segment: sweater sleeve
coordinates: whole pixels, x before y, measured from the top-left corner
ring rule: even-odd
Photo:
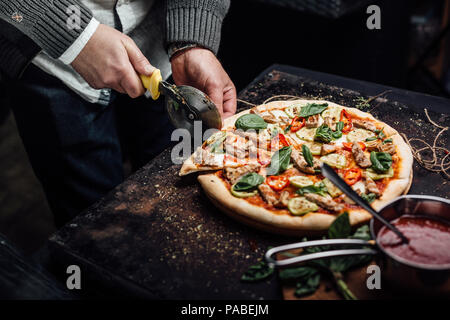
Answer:
[[[222,22],[230,6],[230,0],[167,0],[166,32],[167,46],[177,42],[190,43],[195,43],[211,50],[216,54],[219,48]]]
[[[37,43],[47,54],[56,59],[62,56],[80,36],[93,19],[92,13],[83,5],[77,0],[0,0],[0,18],[10,23]]]

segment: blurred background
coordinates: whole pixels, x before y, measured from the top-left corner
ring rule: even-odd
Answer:
[[[234,0],[224,23],[219,57],[237,88],[241,90],[266,68],[275,63],[285,64],[304,68],[426,93],[450,98],[450,35],[449,30],[450,0],[416,1],[399,0],[393,1],[313,0]],[[55,229],[52,216],[39,183],[34,176],[8,106],[21,97],[8,96],[0,79],[0,232],[27,254],[31,254],[38,249]],[[368,30],[366,26],[367,15],[366,10],[371,3],[381,7],[381,30]]]

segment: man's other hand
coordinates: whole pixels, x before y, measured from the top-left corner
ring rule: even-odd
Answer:
[[[218,108],[224,119],[236,113],[236,90],[233,83],[214,54],[209,50],[196,47],[182,52],[175,56],[171,60],[173,79],[177,85],[190,85],[204,92],[208,95]]]
[[[128,94],[132,99],[142,95],[145,91],[138,74],[142,74],[150,76],[155,69],[149,62],[131,38],[120,32],[106,25],[100,24],[96,31],[79,54],[71,64],[74,69],[88,82],[90,86],[96,89],[111,88],[119,92]]]

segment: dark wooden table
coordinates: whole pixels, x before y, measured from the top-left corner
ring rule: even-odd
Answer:
[[[278,245],[294,240],[257,231],[237,223],[224,215],[209,202],[196,181],[195,174],[181,179],[177,174],[180,166],[171,163],[170,150],[166,150],[102,199],[60,230],[49,239],[50,264],[55,272],[60,272],[72,264],[81,265],[83,288],[110,295],[181,299],[277,299],[282,297],[280,285],[275,277],[259,284],[248,284],[240,281],[241,274],[251,265],[261,258],[268,246]],[[450,101],[445,99],[291,67],[275,65],[266,70],[239,94],[239,98],[254,103],[259,103],[276,94],[288,94],[312,98],[321,98],[354,107],[359,97],[373,96],[388,90],[383,99],[374,100],[368,110],[378,118],[410,136],[429,140],[438,132],[425,118],[422,108],[427,107],[435,121],[446,126],[450,125]],[[415,164],[413,184],[410,193],[419,194],[430,194],[446,197],[450,196],[448,181],[441,175],[428,172]],[[442,137],[440,143],[448,147],[448,134]],[[239,111],[249,107],[239,102]]]

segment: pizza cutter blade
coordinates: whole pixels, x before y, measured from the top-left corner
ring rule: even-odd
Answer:
[[[141,76],[144,87],[148,89],[151,95],[154,100],[158,99],[161,93],[165,96],[165,104],[171,123],[177,128],[182,128],[187,129],[193,136],[194,132],[194,121],[202,121],[202,131],[212,128],[221,129],[222,125],[222,118],[216,106],[205,93],[191,86],[177,86],[169,83],[161,78],[160,72],[157,68],[153,73],[151,77]]]

